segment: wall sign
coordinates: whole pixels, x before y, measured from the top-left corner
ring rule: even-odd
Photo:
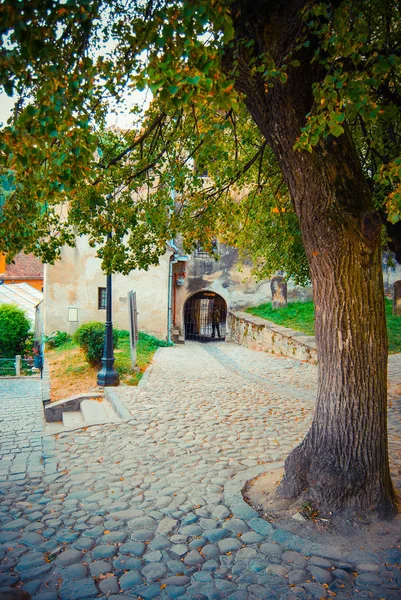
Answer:
[[[69,307],[68,310],[68,321],[71,322],[78,322],[78,310],[77,308]]]

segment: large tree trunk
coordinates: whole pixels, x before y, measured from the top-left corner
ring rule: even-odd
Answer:
[[[309,497],[321,507],[330,510],[346,507],[374,511],[384,518],[395,515],[395,496],[389,472],[387,440],[387,343],[381,263],[380,222],[373,205],[351,137],[347,132],[337,139],[331,138],[321,142],[310,152],[292,150],[307,114],[312,106],[312,83],[322,77],[319,65],[309,63],[314,49],[303,49],[298,57],[302,67],[290,69],[286,85],[277,82],[267,90],[261,77],[250,72],[249,49],[244,49],[240,61],[240,75],[237,82],[238,89],[245,94],[247,108],[274,151],[287,182],[299,221],[310,268],[316,314],[315,328],[319,365],[317,405],[311,429],[302,443],[287,458],[284,478],[279,489],[283,496],[295,497],[307,489]],[[292,45],[299,31],[299,10],[305,4],[304,0],[250,2],[236,2],[234,23],[237,37],[256,39],[252,52],[257,56],[265,52],[278,63]]]
[[[280,487],[284,496],[294,497],[308,487],[311,498],[330,510],[342,507],[373,509],[383,516],[394,514],[394,495],[389,472],[387,446],[387,345],[380,245],[380,220],[374,212],[357,160],[348,137],[344,137],[305,157],[301,165],[292,160],[291,171],[299,169],[297,188],[292,190],[310,266],[315,306],[315,330],[319,363],[319,375],[317,405],[312,426],[305,440],[287,459],[285,477]],[[300,189],[307,189],[306,198],[300,198]]]

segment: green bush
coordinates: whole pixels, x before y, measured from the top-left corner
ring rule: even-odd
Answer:
[[[31,323],[23,310],[12,304],[2,304],[0,307],[0,356],[5,358],[24,353],[25,345],[30,335]]]
[[[115,334],[117,335],[118,339],[126,339],[130,337],[130,334],[128,330],[124,330],[114,329]]]
[[[155,337],[144,332],[139,332],[138,337],[138,341],[141,341],[147,343],[156,347],[165,347],[174,346],[174,345],[171,341],[170,343],[164,340],[161,340]]]
[[[48,336],[45,337],[45,341],[49,346],[50,347],[59,347],[65,343],[71,340],[71,335],[66,332],[62,332],[58,330],[57,332],[53,333]]]
[[[103,353],[104,340],[105,336],[105,327],[104,323],[96,322],[87,322],[89,323],[82,324],[76,331],[73,336],[74,340],[85,352],[86,358],[91,365],[96,365],[100,364]],[[116,348],[118,343],[118,338],[117,333],[113,330],[113,347]]]

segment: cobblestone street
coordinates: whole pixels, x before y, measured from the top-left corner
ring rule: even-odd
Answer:
[[[357,547],[342,548],[302,537],[270,525],[242,500],[241,489],[246,481],[282,463],[289,451],[301,441],[312,419],[318,369],[313,365],[287,358],[277,358],[232,344],[189,344],[160,349],[139,387],[118,387],[117,393],[133,416],[128,422],[83,428],[42,439],[43,424],[40,389],[34,382],[0,380],[1,467],[0,492],[0,588],[17,585],[30,593],[35,600],[82,600],[99,597],[113,600],[167,598],[202,600],[310,599],[315,598],[400,598],[401,578],[401,539],[383,550]],[[392,395],[389,416],[391,464],[394,481],[401,487],[401,434],[400,399]],[[401,380],[397,358],[391,362],[391,378]]]
[[[0,385],[0,453],[1,457],[0,482],[4,483],[7,479],[11,482],[21,481],[23,486],[27,477],[32,478],[40,477],[43,473],[42,452],[43,412],[42,406],[41,380],[36,378],[30,378],[14,380],[10,378],[1,380]]]

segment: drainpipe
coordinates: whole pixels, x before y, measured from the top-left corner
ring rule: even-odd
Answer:
[[[170,257],[169,268],[168,291],[167,325],[167,342],[171,343],[172,310],[172,298],[173,276],[173,265],[180,261],[187,261],[189,257],[185,256],[179,256],[180,252],[178,248],[175,244],[173,239],[169,240],[169,245],[172,249],[174,254]],[[174,187],[171,192],[171,197],[174,201],[176,196]],[[170,207],[170,216],[173,212],[173,209]]]
[[[173,265],[179,262],[188,262],[188,256],[180,256],[178,247],[174,244],[174,240],[170,240],[169,245],[173,250],[173,254],[170,258],[169,267],[168,290],[168,297],[167,320],[167,342],[171,344],[172,313],[172,299],[173,277]]]
[[[171,324],[172,302],[172,291],[173,269],[173,264],[176,264],[178,262],[176,258],[176,253],[178,250],[171,240],[170,245],[174,251],[173,255],[170,257],[169,268],[168,291],[168,299],[167,320],[168,318],[167,325],[167,342],[171,344]]]
[[[177,284],[177,273],[174,273],[173,278],[173,311],[172,322],[172,326],[175,327],[176,323],[176,302],[177,288],[176,290]]]

